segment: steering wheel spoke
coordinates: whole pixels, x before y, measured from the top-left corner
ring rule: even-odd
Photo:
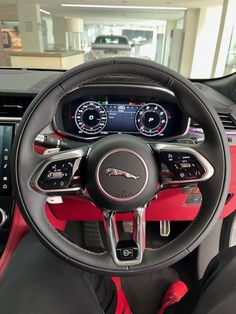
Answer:
[[[214,172],[214,168],[210,163],[197,149],[198,148],[183,145],[168,143],[156,143],[151,145],[152,149],[153,149],[157,156],[158,162],[161,168],[160,179],[162,188],[182,186],[192,184],[197,184],[201,182],[209,179],[213,176]]]
[[[56,195],[72,194],[77,193],[81,190],[81,186],[80,171],[82,164],[84,158],[86,157],[89,147],[80,148],[71,150],[65,152],[61,152],[57,154],[44,158],[44,160],[36,170],[33,175],[30,181],[30,186],[35,190],[43,194],[50,195]]]
[[[120,266],[128,266],[140,264],[142,262],[143,254],[146,244],[146,225],[145,216],[146,206],[142,207],[139,207],[132,211],[133,225],[133,230],[132,239],[126,240],[121,240],[119,235],[116,218],[116,212],[111,210],[103,210],[103,217],[105,231],[107,240],[107,244],[109,252],[113,259],[114,263]]]

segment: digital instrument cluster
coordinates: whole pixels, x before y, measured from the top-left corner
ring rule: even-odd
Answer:
[[[54,121],[54,126],[57,131],[62,134],[82,139],[90,139],[113,134],[120,134],[125,133],[145,137],[149,139],[159,139],[180,136],[185,133],[188,127],[188,118],[183,114],[174,97],[167,93],[164,98],[163,92],[156,89],[145,90],[139,95],[124,88],[122,93],[115,92],[114,87],[110,89],[106,89],[106,95],[103,89],[93,87],[89,94],[71,98],[60,103]],[[147,95],[147,91],[152,92]]]
[[[78,128],[78,132],[82,134],[84,133],[89,135],[104,134],[111,132],[115,133],[120,132],[137,133],[139,132],[146,136],[156,136],[163,133],[168,123],[168,114],[164,108],[158,104],[154,103],[150,103],[138,105],[135,103],[126,103],[122,104],[118,102],[110,103],[107,101],[103,102],[87,101],[78,106],[75,112],[75,115],[71,117],[75,122],[75,123]]]

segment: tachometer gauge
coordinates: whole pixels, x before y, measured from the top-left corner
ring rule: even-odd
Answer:
[[[82,103],[77,109],[75,113],[75,122],[80,131],[87,134],[98,134],[106,126],[107,120],[107,115],[105,110],[99,103],[92,101],[89,101]]]
[[[168,117],[167,113],[163,107],[158,104],[154,103],[149,103],[143,106],[137,111],[135,119],[136,126],[137,128],[143,135],[153,137],[158,135],[162,133],[165,129],[168,123]]]

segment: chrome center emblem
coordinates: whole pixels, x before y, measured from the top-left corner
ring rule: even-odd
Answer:
[[[135,180],[139,179],[139,176],[136,176],[128,172],[121,170],[113,168],[107,168],[105,171],[105,173],[109,176],[122,176],[126,178]]]

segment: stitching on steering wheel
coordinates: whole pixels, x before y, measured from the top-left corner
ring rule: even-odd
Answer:
[[[150,78],[143,76],[129,74],[123,73],[112,73],[110,74],[106,74],[102,75],[83,81],[78,84],[77,84],[72,87],[67,91],[65,91],[61,85],[60,83],[60,86],[65,92],[66,95],[74,91],[78,89],[84,85],[97,81],[101,79],[110,78],[116,78],[124,76],[132,78],[136,78],[144,80],[148,80],[148,81],[159,85],[162,86],[159,82]],[[168,85],[171,84],[172,79],[172,77],[168,83]],[[60,98],[63,98],[65,95],[64,95]]]

